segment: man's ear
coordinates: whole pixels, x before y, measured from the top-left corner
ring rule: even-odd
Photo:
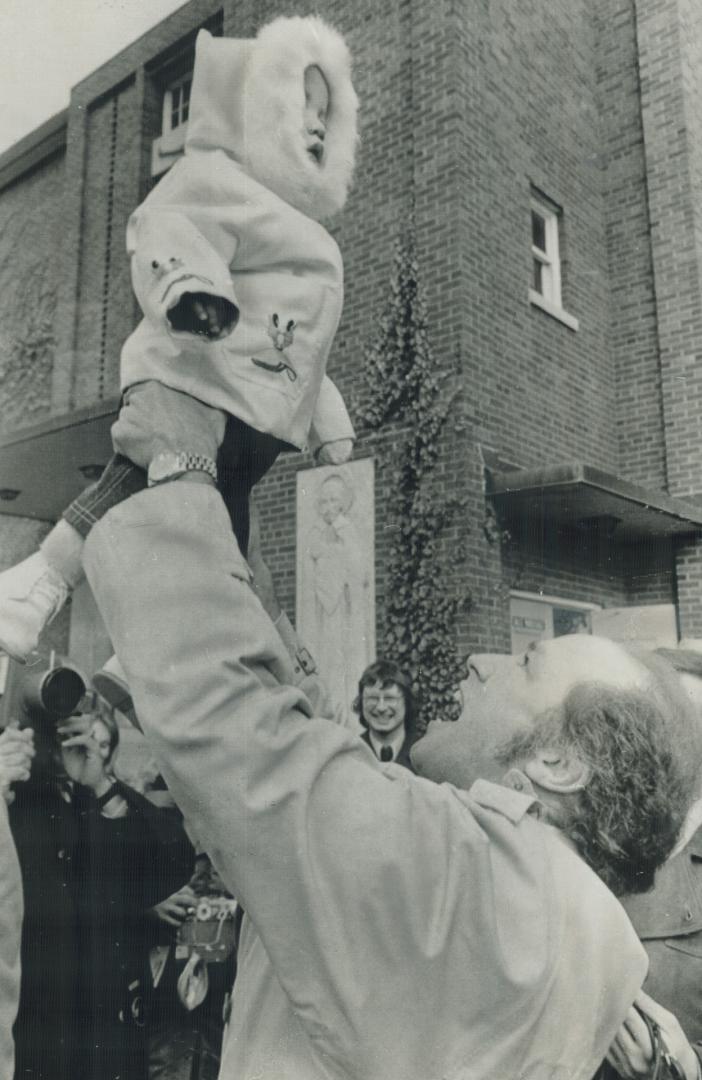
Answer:
[[[570,794],[581,790],[589,783],[591,768],[571,752],[564,750],[551,750],[547,748],[536,752],[532,758],[523,765],[523,770],[532,782],[544,789],[559,794]]]

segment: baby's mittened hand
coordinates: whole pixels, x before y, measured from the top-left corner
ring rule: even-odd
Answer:
[[[237,323],[239,314],[237,309],[230,301],[204,293],[185,293],[174,308],[168,311],[168,320],[175,331],[192,333],[213,340],[219,340],[227,336]]]
[[[328,465],[340,465],[348,461],[352,457],[354,442],[352,439],[340,439],[332,442],[324,443],[317,452],[316,459],[319,464]]]

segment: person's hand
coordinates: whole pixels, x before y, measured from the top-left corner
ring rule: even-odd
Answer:
[[[338,439],[321,445],[316,455],[316,460],[318,464],[325,465],[340,465],[350,460],[352,456],[354,444],[354,439]]]
[[[206,293],[185,293],[176,305],[168,313],[168,318],[174,330],[192,333],[210,340],[220,340],[229,334],[238,320],[238,311],[232,303],[220,297],[216,297]]]
[[[625,1080],[649,1077],[653,1059],[653,1048],[646,1024],[638,1010],[644,1012],[658,1024],[665,1048],[679,1063],[687,1080],[697,1080],[700,1074],[698,1058],[686,1037],[676,1017],[657,1003],[644,992],[640,991],[628,1013],[607,1055],[607,1060]]]
[[[0,735],[0,794],[9,805],[14,799],[14,794],[10,788],[13,783],[29,780],[32,760],[35,754],[33,730],[28,728],[19,730],[15,723],[11,723]]]
[[[70,717],[59,725],[57,730],[61,743],[61,753],[64,767],[69,778],[75,782],[92,789],[98,797],[110,787],[105,768],[105,751],[95,736],[96,722],[94,717],[88,716]]]
[[[158,920],[172,927],[177,928],[185,921],[189,912],[197,906],[197,897],[190,886],[186,885],[166,899],[153,907],[151,911]]]

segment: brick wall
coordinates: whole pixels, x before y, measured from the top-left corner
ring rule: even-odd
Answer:
[[[699,191],[702,128],[699,117],[700,91],[699,63],[702,58],[702,35],[697,7],[684,0],[636,0],[638,54],[640,62],[642,112],[658,328],[668,485],[672,494],[687,496],[702,492],[702,356],[702,281],[700,277],[700,234],[702,208],[695,198]],[[702,554],[697,543],[681,547],[677,553],[677,587],[681,633],[698,637],[702,631]]]
[[[125,246],[125,231],[129,216],[139,200],[140,180],[139,132],[141,125],[137,87],[133,80],[126,85],[98,101],[87,111],[85,139],[86,150],[83,183],[84,198],[79,254],[78,296],[71,401],[76,408],[102,400],[119,392],[119,357],[121,344],[133,329],[137,315]]]
[[[609,287],[608,350],[616,379],[621,471],[627,478],[664,490],[667,484],[666,460],[661,399],[657,316],[652,257],[637,54],[636,25],[631,0],[601,0],[596,6],[598,42],[598,101],[601,137],[600,161],[605,205]]]
[[[419,267],[427,298],[430,336],[437,364],[454,376],[458,393],[441,448],[436,487],[465,501],[465,509],[445,539],[454,585],[473,600],[457,626],[462,651],[508,646],[508,589],[530,589],[603,603],[651,602],[674,596],[672,549],[660,546],[637,555],[566,538],[535,550],[503,549],[484,491],[484,448],[521,467],[579,459],[641,482],[680,494],[696,491],[699,431],[699,226],[690,204],[702,178],[702,147],[696,46],[702,39],[695,0],[462,0],[391,0],[382,7],[369,0],[320,0],[316,10],[345,32],[356,60],[361,136],[356,183],[346,210],[332,228],[345,258],[346,304],[328,370],[352,404],[364,345],[372,337],[388,291],[394,249],[414,195]],[[221,5],[194,0],[74,88],[65,160],[22,180],[17,199],[26,210],[60,191],[57,169],[65,173],[57,267],[60,271],[53,365],[41,384],[39,409],[63,412],[116,391],[119,349],[136,316],[124,250],[126,216],[149,188],[149,147],[160,123],[160,68]],[[529,304],[531,187],[541,190],[563,208],[563,305],[581,323],[577,333]],[[286,455],[258,488],[264,543],[285,606],[292,611],[295,591],[295,475],[312,464],[305,455]],[[392,428],[378,434],[361,432],[356,455],[376,457],[376,543],[379,638],[382,630],[388,561],[392,464],[403,433]],[[248,36],[273,15],[297,13],[298,3],[273,0],[223,0],[223,32]],[[689,30],[688,41],[669,31],[678,3]],[[681,558],[692,594],[693,555]]]
[[[465,73],[462,80],[470,92],[464,99],[463,180],[459,211],[463,229],[465,378],[484,440],[517,464],[526,466],[578,457],[615,472],[618,465],[614,374],[607,346],[607,272],[604,205],[598,153],[600,145],[597,109],[596,36],[590,5],[577,0],[521,3],[502,0],[488,5],[468,4],[464,24]],[[529,201],[532,184],[563,208],[563,305],[581,324],[576,333],[528,303],[531,251]]]

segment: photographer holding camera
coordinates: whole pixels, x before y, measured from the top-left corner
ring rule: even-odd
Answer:
[[[115,777],[114,762],[119,742],[119,729],[111,713],[98,703],[87,713],[42,726],[35,769],[12,806],[12,821],[22,870],[26,911],[22,947],[22,988],[16,1028],[17,1075],[30,1075],[38,1080],[92,1080],[118,1076],[126,1080],[146,1080],[142,998],[147,944],[151,930],[147,911],[182,883],[192,859],[192,850],[181,829],[142,796]]]

